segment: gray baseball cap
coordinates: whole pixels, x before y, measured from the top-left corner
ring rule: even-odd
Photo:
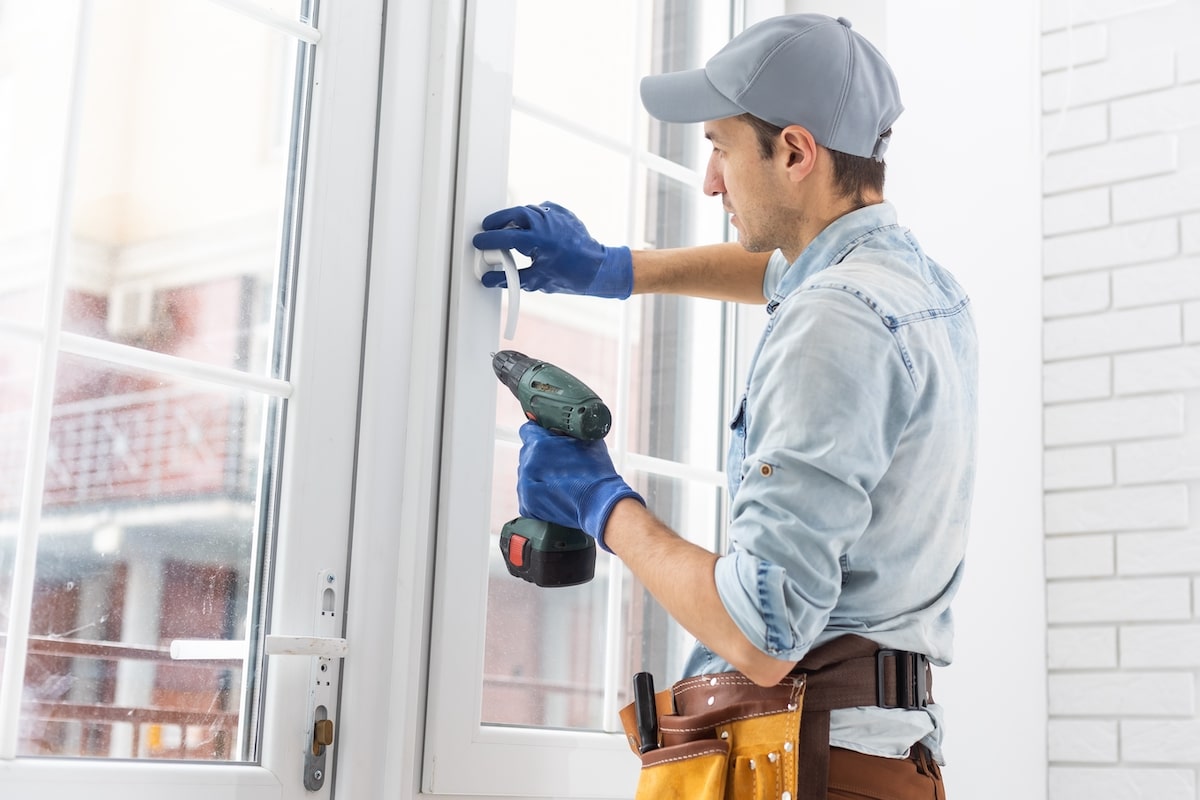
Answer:
[[[711,57],[704,68],[645,77],[641,82],[641,98],[650,115],[667,122],[703,122],[747,113],[781,127],[796,124],[809,129],[817,143],[832,150],[881,161],[887,148],[890,128],[903,109],[895,76],[882,54],[862,36],[851,29],[849,20],[816,14],[795,14],[768,19],[749,27]]]

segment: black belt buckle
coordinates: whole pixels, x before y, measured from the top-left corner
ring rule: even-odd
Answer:
[[[882,649],[876,653],[876,679],[877,705],[883,708],[896,709],[916,710],[927,706],[927,659],[923,654],[900,650]],[[885,664],[888,658],[892,659],[895,677],[896,695],[896,704],[887,703]]]

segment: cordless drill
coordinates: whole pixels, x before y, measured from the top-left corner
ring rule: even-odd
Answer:
[[[603,439],[611,427],[611,412],[597,395],[580,380],[558,367],[511,350],[493,353],[492,366],[497,377],[517,398],[527,418],[551,432],[568,435],[583,441]],[[502,527],[499,544],[502,556],[509,573],[542,587],[570,586],[588,582],[595,574],[596,542],[581,530],[534,519],[519,517],[508,522]]]

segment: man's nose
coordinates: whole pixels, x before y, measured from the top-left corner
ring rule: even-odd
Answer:
[[[716,163],[715,153],[709,160],[706,171],[702,188],[704,193],[709,196],[716,196],[725,193],[725,187],[723,181],[723,177]]]

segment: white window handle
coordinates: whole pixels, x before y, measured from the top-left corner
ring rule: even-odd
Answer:
[[[478,280],[487,272],[502,268],[506,276],[507,284],[507,316],[504,334],[505,339],[510,340],[514,337],[519,313],[520,295],[520,283],[518,270],[514,258],[509,250],[490,250],[486,251],[476,250],[475,275]]]

